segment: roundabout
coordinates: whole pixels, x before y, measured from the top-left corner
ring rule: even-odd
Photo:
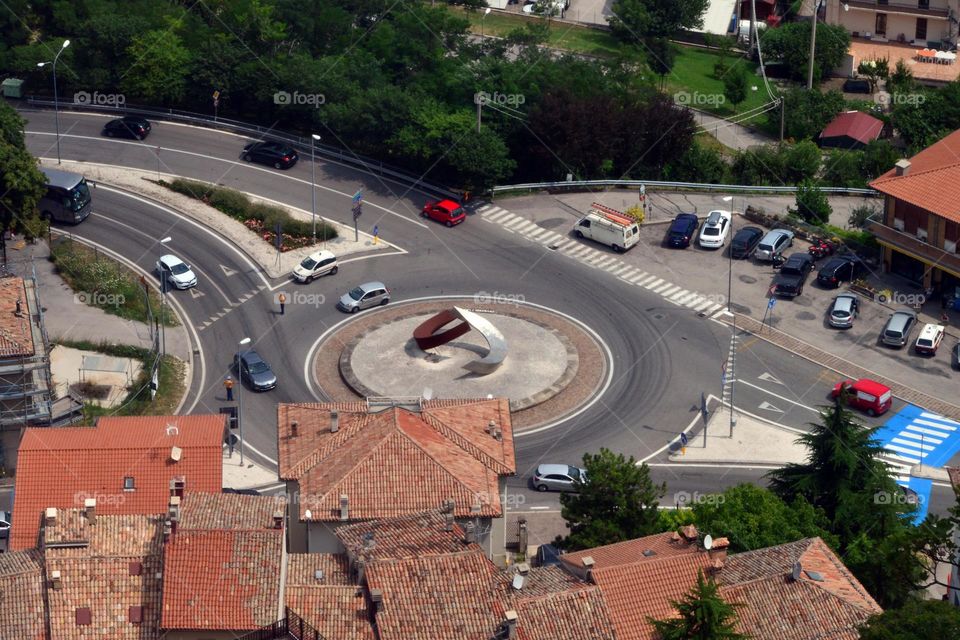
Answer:
[[[509,397],[514,427],[519,431],[562,419],[596,398],[613,371],[596,334],[579,321],[544,307],[518,303],[485,303],[479,308],[472,298],[443,298],[392,305],[340,324],[319,340],[312,363],[314,378],[320,393],[334,401],[353,401],[363,397],[410,396],[453,398]],[[478,324],[488,323],[501,336],[507,354],[500,365],[487,374],[471,370],[477,359],[487,356],[492,350],[481,330],[464,324],[455,339],[424,349],[419,346],[413,332],[444,312],[434,330],[450,332],[456,320],[453,308],[475,318]]]

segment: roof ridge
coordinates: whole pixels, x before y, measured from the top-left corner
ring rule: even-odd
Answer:
[[[398,424],[397,431],[417,448],[448,476],[452,478],[456,484],[466,489],[477,496],[487,493],[486,491],[478,491],[459,478],[459,476],[450,470],[413,436],[405,431]],[[496,473],[495,471],[472,456],[469,456],[484,466],[485,474]],[[464,455],[471,455],[467,451],[460,449]],[[449,440],[444,435],[437,432],[443,438]],[[489,502],[490,506],[493,506],[493,502]],[[499,473],[495,476],[499,479]],[[497,495],[500,495],[498,490]]]
[[[921,176],[946,170],[951,170],[960,166],[960,158],[955,162],[914,172],[910,172],[905,175],[896,175],[896,173],[885,177],[881,176],[872,181],[871,184],[886,183],[894,180],[898,180]]]
[[[811,539],[812,543],[804,552],[801,556],[806,555],[814,546],[822,552],[838,571],[849,585],[856,590],[863,600],[866,605],[872,603],[875,607],[879,607],[872,595],[867,591],[856,577],[843,563],[822,539],[818,536]],[[842,598],[829,589],[824,585],[817,584],[816,586],[848,603],[861,609],[869,610],[870,606],[861,606],[860,603],[855,603]],[[799,558],[798,561],[803,562]]]
[[[496,459],[467,437],[432,414],[425,413],[421,414],[423,421],[433,428],[439,433],[459,447],[480,461],[487,467],[499,472],[509,473],[512,471],[501,461]]]
[[[366,429],[368,425],[375,422],[376,414],[362,414],[360,419],[352,423],[348,423],[337,433],[343,433],[338,438],[341,442],[341,447],[331,448],[325,451],[326,447],[315,446],[311,452],[288,470],[287,476],[296,479],[330,456],[333,452],[342,450],[342,446],[349,442],[353,442],[358,434]]]

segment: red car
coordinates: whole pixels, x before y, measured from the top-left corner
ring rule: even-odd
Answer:
[[[458,204],[450,200],[440,200],[442,201],[428,202],[423,208],[421,214],[424,218],[429,218],[444,223],[447,227],[451,227],[462,222],[466,219],[466,214],[463,208]]]
[[[834,387],[830,397],[838,398],[845,389],[845,397],[848,405],[865,411],[872,416],[884,414],[892,405],[892,392],[889,387],[869,379],[860,379],[855,382],[848,379],[837,383]]]

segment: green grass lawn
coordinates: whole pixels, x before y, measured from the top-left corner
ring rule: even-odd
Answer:
[[[550,34],[545,46],[596,56],[611,56],[619,49],[619,44],[608,32],[550,20]],[[478,34],[482,33],[489,36],[504,37],[512,31],[523,28],[526,24],[546,23],[546,18],[492,13],[481,21],[482,14],[475,12],[467,12],[457,7],[451,7],[452,11],[462,13],[471,23],[470,32]]]

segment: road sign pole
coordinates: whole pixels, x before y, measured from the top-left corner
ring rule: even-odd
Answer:
[[[704,430],[703,428],[704,436],[704,449],[707,445],[707,437],[708,415],[707,403],[705,393],[701,391],[701,413],[704,425]]]

